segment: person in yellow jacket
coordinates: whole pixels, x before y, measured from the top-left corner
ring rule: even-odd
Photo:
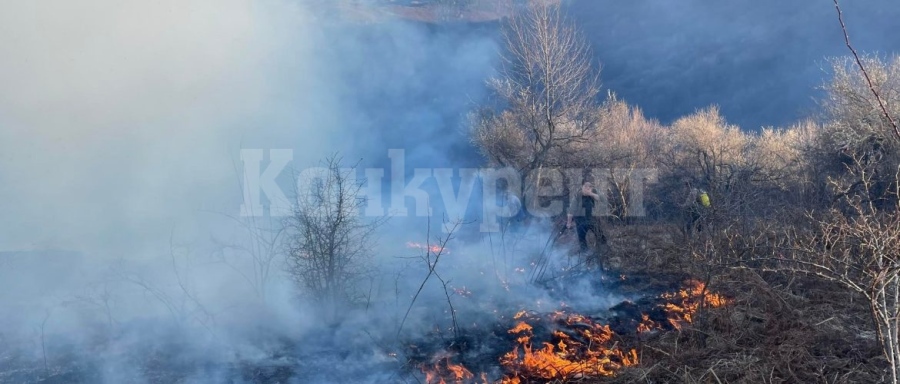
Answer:
[[[690,180],[685,180],[685,188],[687,191],[687,197],[681,208],[686,209],[688,218],[685,226],[685,233],[689,234],[695,231],[699,232],[703,230],[703,224],[700,219],[705,216],[706,210],[712,207],[708,192],[702,189],[694,187]]]

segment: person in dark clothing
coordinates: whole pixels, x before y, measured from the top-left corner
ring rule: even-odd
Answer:
[[[686,220],[684,230],[686,235],[691,235],[695,232],[702,232],[704,228],[703,219],[711,205],[708,193],[705,190],[694,187],[689,180],[685,180],[686,200],[680,205],[686,214]]]
[[[513,193],[509,191],[504,191],[501,196],[501,208],[505,214],[503,224],[504,231],[517,232],[521,229],[524,224],[526,213],[520,199]]]
[[[585,182],[580,190],[581,202],[580,206],[568,214],[567,223],[567,228],[572,228],[574,220],[581,252],[588,251],[587,236],[587,232],[594,232],[597,241],[597,245],[605,245],[607,240],[600,227],[594,214],[594,208],[601,198],[590,182]]]

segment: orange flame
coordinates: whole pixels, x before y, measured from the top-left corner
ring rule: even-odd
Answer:
[[[637,350],[622,348],[614,339],[616,335],[609,326],[599,324],[587,316],[559,311],[544,316],[522,310],[512,318],[519,321],[507,332],[515,336],[516,345],[499,359],[507,374],[496,384],[520,384],[533,381],[562,381],[613,376],[620,368],[637,365],[640,361]],[[659,305],[667,316],[664,322],[678,330],[683,324],[692,322],[698,309],[707,307],[714,308],[730,304],[730,300],[719,294],[708,292],[704,283],[690,279],[684,289],[658,296],[667,303]],[[449,356],[442,355],[430,366],[421,366],[428,384],[468,383],[475,381],[475,375],[462,365],[452,363]],[[536,342],[534,324],[540,321],[554,323],[556,329],[551,331],[548,341]],[[638,333],[659,329],[664,329],[663,325],[651,319],[644,313],[637,329]],[[489,383],[486,373],[480,373],[480,383]]]
[[[649,318],[648,314],[642,314],[642,321],[638,324],[637,328],[637,332],[640,333],[648,332],[655,329],[660,329],[661,327],[659,324]]]
[[[444,254],[448,254],[449,250],[439,245],[432,245],[430,246],[419,243],[413,242],[407,242],[406,245],[409,248],[427,250],[430,252],[435,254],[439,253]]]
[[[424,365],[420,367],[426,376],[425,384],[459,384],[466,383],[475,378],[473,373],[460,364],[455,364],[451,362],[449,357],[440,360],[430,367]]]
[[[547,380],[564,380],[576,378],[610,376],[618,369],[624,366],[636,365],[638,361],[636,350],[624,351],[616,345],[609,345],[614,335],[608,325],[600,325],[582,315],[558,312],[550,316],[552,320],[562,324],[563,329],[552,332],[551,342],[543,342],[538,349],[533,344],[533,327],[525,321],[520,321],[508,332],[517,335],[517,346],[501,358],[501,364],[514,375],[501,380],[500,383],[508,384],[519,383],[521,378],[537,378]],[[519,312],[518,318],[525,317],[524,313]]]
[[[724,306],[730,303],[730,300],[719,294],[710,292],[707,289],[705,283],[695,280],[688,280],[686,289],[682,289],[677,292],[662,294],[660,297],[668,302],[662,306],[665,313],[667,322],[672,328],[680,330],[683,324],[689,324],[693,322],[695,313],[701,308],[715,308]],[[650,319],[647,314],[643,314],[641,323],[638,326],[638,332],[646,332],[657,329],[662,329],[662,325]]]

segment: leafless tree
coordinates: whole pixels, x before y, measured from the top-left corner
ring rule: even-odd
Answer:
[[[881,205],[891,207],[894,203],[886,197],[897,182],[893,172],[900,163],[900,136],[896,136],[890,116],[900,114],[900,72],[900,56],[887,61],[877,57],[865,56],[855,58],[841,58],[832,60],[833,78],[824,86],[827,93],[825,104],[829,119],[819,143],[820,147],[818,162],[824,165],[828,176],[846,178],[854,175],[845,171],[846,167],[856,162],[864,163],[870,170],[872,199],[881,200]],[[860,178],[849,184],[855,188],[864,182]],[[866,71],[857,70],[857,62],[865,65]]]
[[[295,206],[292,215],[285,220],[287,255],[287,271],[301,289],[315,301],[323,306],[331,320],[335,319],[341,306],[351,304],[363,296],[360,285],[373,256],[374,239],[373,234],[380,224],[384,222],[383,218],[368,220],[360,215],[364,203],[360,194],[362,184],[356,180],[355,167],[342,168],[340,157],[334,155],[323,160],[323,167],[312,170],[298,183]]]
[[[850,58],[837,58],[831,60],[833,75],[831,81],[824,86],[828,96],[825,102],[826,110],[836,125],[833,129],[840,130],[844,135],[838,138],[845,140],[847,145],[851,145],[861,140],[865,140],[871,136],[891,142],[900,141],[900,136],[895,133],[889,116],[900,114],[897,105],[900,105],[900,55],[888,60],[873,56],[864,56],[858,59],[860,63],[864,63],[867,70],[864,74],[854,68],[856,61]],[[876,89],[877,93],[873,96],[871,89]]]
[[[833,78],[825,87],[827,94],[825,105],[829,120],[814,138],[813,150],[804,153],[813,157],[805,166],[823,171],[834,196],[833,207],[822,213],[812,212],[807,215],[808,225],[797,224],[784,226],[786,242],[774,248],[774,269],[806,273],[838,283],[864,297],[868,303],[874,328],[889,368],[892,383],[900,383],[900,198],[900,133],[896,120],[900,103],[900,56],[886,62],[877,57],[860,56],[851,44],[838,1],[834,1],[845,42],[853,57],[832,60]]]
[[[254,216],[243,218],[225,215],[237,225],[236,230],[229,238],[214,238],[214,256],[237,273],[249,284],[257,297],[265,304],[271,277],[283,261],[280,247],[284,230],[279,220],[267,219],[262,220]]]
[[[113,313],[113,307],[116,301],[116,297],[114,288],[109,280],[96,284],[91,284],[87,289],[85,293],[76,295],[70,300],[63,302],[63,305],[70,305],[81,304],[89,308],[102,311],[109,329],[112,330],[117,323]]]
[[[888,211],[877,208],[864,189],[872,185],[873,181],[865,166],[858,162],[849,171],[864,181],[860,193],[843,195],[840,202],[846,206],[842,209],[833,209],[822,215],[809,214],[811,226],[793,226],[789,230],[791,241],[787,247],[775,248],[779,268],[811,274],[840,284],[864,297],[868,302],[875,330],[890,368],[893,383],[900,382],[900,309],[900,210],[895,209]],[[839,184],[834,186],[843,189]],[[900,173],[900,167],[895,172]]]
[[[781,206],[769,204],[772,208],[781,209],[792,207],[800,210],[823,207],[826,180],[822,177],[821,164],[815,162],[816,142],[821,134],[821,124],[808,119],[784,128],[763,128],[759,133],[751,135],[750,163],[758,170],[755,180],[760,182],[764,200],[782,202]]]
[[[602,174],[594,174],[594,178],[604,178],[608,181],[611,216],[620,220],[644,214],[636,209],[637,201],[632,201],[635,188],[644,189],[636,186],[643,181],[652,181],[655,177],[654,172],[648,171],[657,168],[654,157],[661,149],[662,126],[656,121],[645,118],[641,110],[618,99],[614,93],[609,92],[607,99],[599,109],[600,113],[597,122],[597,131],[602,134],[601,140],[591,140],[585,143],[576,143],[572,147],[577,148],[566,162],[576,166],[597,168],[600,164],[606,171]]]
[[[476,114],[474,121],[474,140],[488,158],[497,165],[514,167],[524,174],[554,164],[553,158],[570,144],[588,139],[596,121],[598,104],[596,98],[599,88],[599,71],[592,66],[590,49],[578,30],[565,19],[558,4],[534,3],[522,12],[513,16],[504,26],[505,50],[500,76],[490,80],[489,84],[503,104],[500,109],[485,108]],[[540,176],[535,181],[540,183]]]
[[[198,295],[190,269],[195,266],[192,256],[193,252],[189,245],[175,243],[174,230],[169,239],[171,270],[173,275],[175,288],[171,289],[157,281],[153,281],[146,278],[144,273],[127,268],[121,259],[109,270],[119,281],[126,282],[142,289],[145,297],[154,299],[162,304],[176,322],[181,325],[187,325],[193,323],[201,325],[212,334],[216,320],[215,314],[209,311]]]

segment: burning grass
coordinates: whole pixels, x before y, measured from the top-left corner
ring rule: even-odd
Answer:
[[[420,368],[426,377],[425,382],[431,384],[468,383],[474,381],[475,375],[461,364],[455,364],[451,362],[450,354],[438,357],[432,364],[423,364]],[[486,384],[487,380],[483,373],[481,377]]]
[[[460,362],[454,362],[454,355],[443,352],[434,355],[428,363],[418,365],[426,377],[426,383],[468,383],[475,382],[509,384],[536,382],[564,382],[574,380],[589,380],[615,376],[622,368],[639,366],[640,333],[654,331],[680,330],[685,323],[690,325],[699,309],[720,307],[729,304],[730,300],[719,294],[708,291],[702,282],[690,279],[681,289],[645,298],[637,303],[629,303],[629,308],[645,309],[649,312],[614,311],[607,317],[594,317],[574,312],[568,308],[550,313],[522,311],[511,318],[505,331],[509,349],[494,357],[502,369],[499,380],[490,381],[486,373],[476,374]],[[609,323],[620,324],[615,331]],[[631,327],[621,327],[628,323]]]
[[[677,245],[675,229],[645,226],[640,228],[615,228],[612,235],[614,252],[610,256],[617,272],[625,274],[631,280],[641,277],[638,286],[663,286],[660,277],[668,274],[687,276],[710,276],[715,292],[728,294],[724,305],[715,310],[703,310],[719,304],[715,297],[704,297],[705,304],[677,329],[671,325],[662,308],[658,307],[643,311],[631,311],[656,322],[649,330],[639,333],[641,364],[619,370],[616,375],[598,380],[605,383],[664,382],[699,383],[795,383],[815,382],[840,383],[875,383],[884,381],[884,362],[869,328],[865,301],[841,288],[807,276],[757,271],[749,268],[711,268],[710,261],[698,261],[686,245]],[[695,296],[703,289],[694,289]],[[641,245],[639,239],[647,240]]]
[[[602,288],[636,298],[603,311],[567,308],[551,313],[523,312],[505,319],[501,314],[494,329],[469,339],[485,342],[457,349],[436,367],[432,363],[429,383],[552,383],[573,382],[596,383],[669,382],[702,383],[760,383],[830,382],[835,383],[882,382],[884,378],[884,363],[874,337],[868,330],[865,303],[841,289],[806,277],[758,273],[748,269],[720,269],[711,274],[687,252],[664,248],[672,240],[659,235],[659,243],[650,242],[645,248],[653,251],[630,250],[616,243],[610,258],[617,261]],[[457,364],[473,374],[461,378],[445,368],[446,364]],[[714,288],[689,276],[710,276]]]
[[[612,376],[620,367],[636,365],[638,361],[636,349],[625,350],[613,342],[615,335],[607,325],[602,325],[582,315],[562,312],[557,312],[545,317],[539,316],[530,316],[525,312],[521,312],[514,317],[520,321],[508,332],[516,336],[517,346],[501,358],[501,365],[511,374],[499,382],[508,384],[519,383],[523,380],[541,379],[546,380],[566,380],[578,378],[602,376]],[[542,341],[536,347],[534,328],[528,323],[545,322],[556,326],[552,332],[549,341]]]
[[[681,328],[672,332],[642,332],[641,364],[621,371],[604,382],[613,383],[654,382],[715,383],[793,383],[816,382],[843,383],[870,383],[881,382],[877,374],[878,351],[875,342],[864,337],[865,319],[858,301],[826,286],[811,287],[810,282],[797,278],[791,282],[765,276],[778,286],[741,275],[740,279],[721,281],[716,285],[735,293],[725,307],[692,318],[692,323],[682,323]]]
[[[663,294],[659,297],[665,301],[660,305],[666,318],[665,325],[652,319],[649,314],[643,312],[640,324],[636,327],[638,332],[649,332],[654,330],[672,328],[680,331],[683,323],[689,324],[693,323],[695,315],[701,308],[715,308],[727,305],[731,301],[719,293],[708,292],[705,283],[695,280],[689,280],[684,288],[676,292]]]

